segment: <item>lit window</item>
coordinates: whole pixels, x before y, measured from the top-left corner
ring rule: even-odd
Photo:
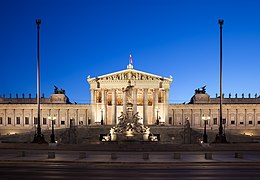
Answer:
[[[34,117],[34,124],[38,124],[38,118]]]
[[[20,117],[16,117],[16,124],[20,124]]]
[[[217,118],[213,118],[213,124],[216,125],[217,125]]]
[[[8,117],[8,124],[11,124],[11,117]]]
[[[47,119],[45,118],[43,118],[43,124],[46,125],[47,123]]]
[[[25,124],[27,124],[28,126],[29,122],[29,117],[25,117]]]

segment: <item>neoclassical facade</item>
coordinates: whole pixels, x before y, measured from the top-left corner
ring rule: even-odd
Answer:
[[[142,118],[143,124],[150,125],[155,124],[157,117],[161,123],[168,123],[169,95],[170,85],[172,81],[172,78],[167,78],[140,71],[133,69],[133,65],[129,64],[126,69],[121,71],[92,78],[89,75],[88,80],[90,85],[91,95],[91,117],[92,123],[96,124],[101,124],[102,120],[104,124],[113,125],[117,124],[118,118],[122,112],[126,114],[127,98],[131,98],[133,103],[133,113],[139,112],[139,114]],[[134,91],[127,95],[126,88],[132,86]]]
[[[95,126],[116,125],[121,112],[125,113],[129,100],[132,102],[134,114],[138,112],[144,125],[173,126],[182,127],[188,120],[192,128],[203,128],[202,116],[209,116],[207,123],[207,128],[216,129],[219,127],[219,97],[211,98],[206,92],[205,88],[195,90],[195,93],[188,104],[169,104],[169,94],[172,77],[168,78],[144,72],[134,69],[131,63],[124,70],[95,77],[88,76],[87,80],[90,86],[91,96],[91,104],[71,104],[64,90],[58,91],[56,88],[54,92],[49,98],[41,97],[41,124],[43,129],[51,129],[51,123],[50,118],[56,117],[55,124],[55,128],[67,128],[72,125],[79,126]],[[32,98],[30,94],[27,98],[23,95],[20,97],[7,97],[3,95],[0,98],[0,134],[8,134],[30,131],[35,131],[37,123],[37,109],[36,98]],[[260,98],[256,94],[252,98],[250,94],[248,96],[234,97],[223,98],[223,121],[225,129],[260,129]],[[131,91],[127,91],[127,87],[131,87]]]

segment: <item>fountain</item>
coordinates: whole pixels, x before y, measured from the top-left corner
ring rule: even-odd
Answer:
[[[103,136],[102,141],[158,141],[158,138],[152,134],[149,127],[146,127],[141,123],[142,117],[139,116],[139,112],[133,113],[132,93],[133,85],[132,87],[131,82],[129,79],[128,84],[128,85],[124,90],[126,94],[127,101],[126,108],[126,113],[121,112],[121,114],[118,118],[118,124],[114,127],[111,128],[109,133],[105,136]]]

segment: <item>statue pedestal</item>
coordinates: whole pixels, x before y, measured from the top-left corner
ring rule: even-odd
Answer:
[[[117,141],[143,141],[144,139],[143,138],[143,134],[133,134],[133,136],[126,136],[126,134],[117,134]]]

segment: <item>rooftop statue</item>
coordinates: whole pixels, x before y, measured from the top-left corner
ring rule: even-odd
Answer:
[[[61,89],[59,90],[57,86],[54,85],[54,94],[65,94],[65,90]]]
[[[195,90],[195,94],[206,94],[206,85],[202,87]]]

